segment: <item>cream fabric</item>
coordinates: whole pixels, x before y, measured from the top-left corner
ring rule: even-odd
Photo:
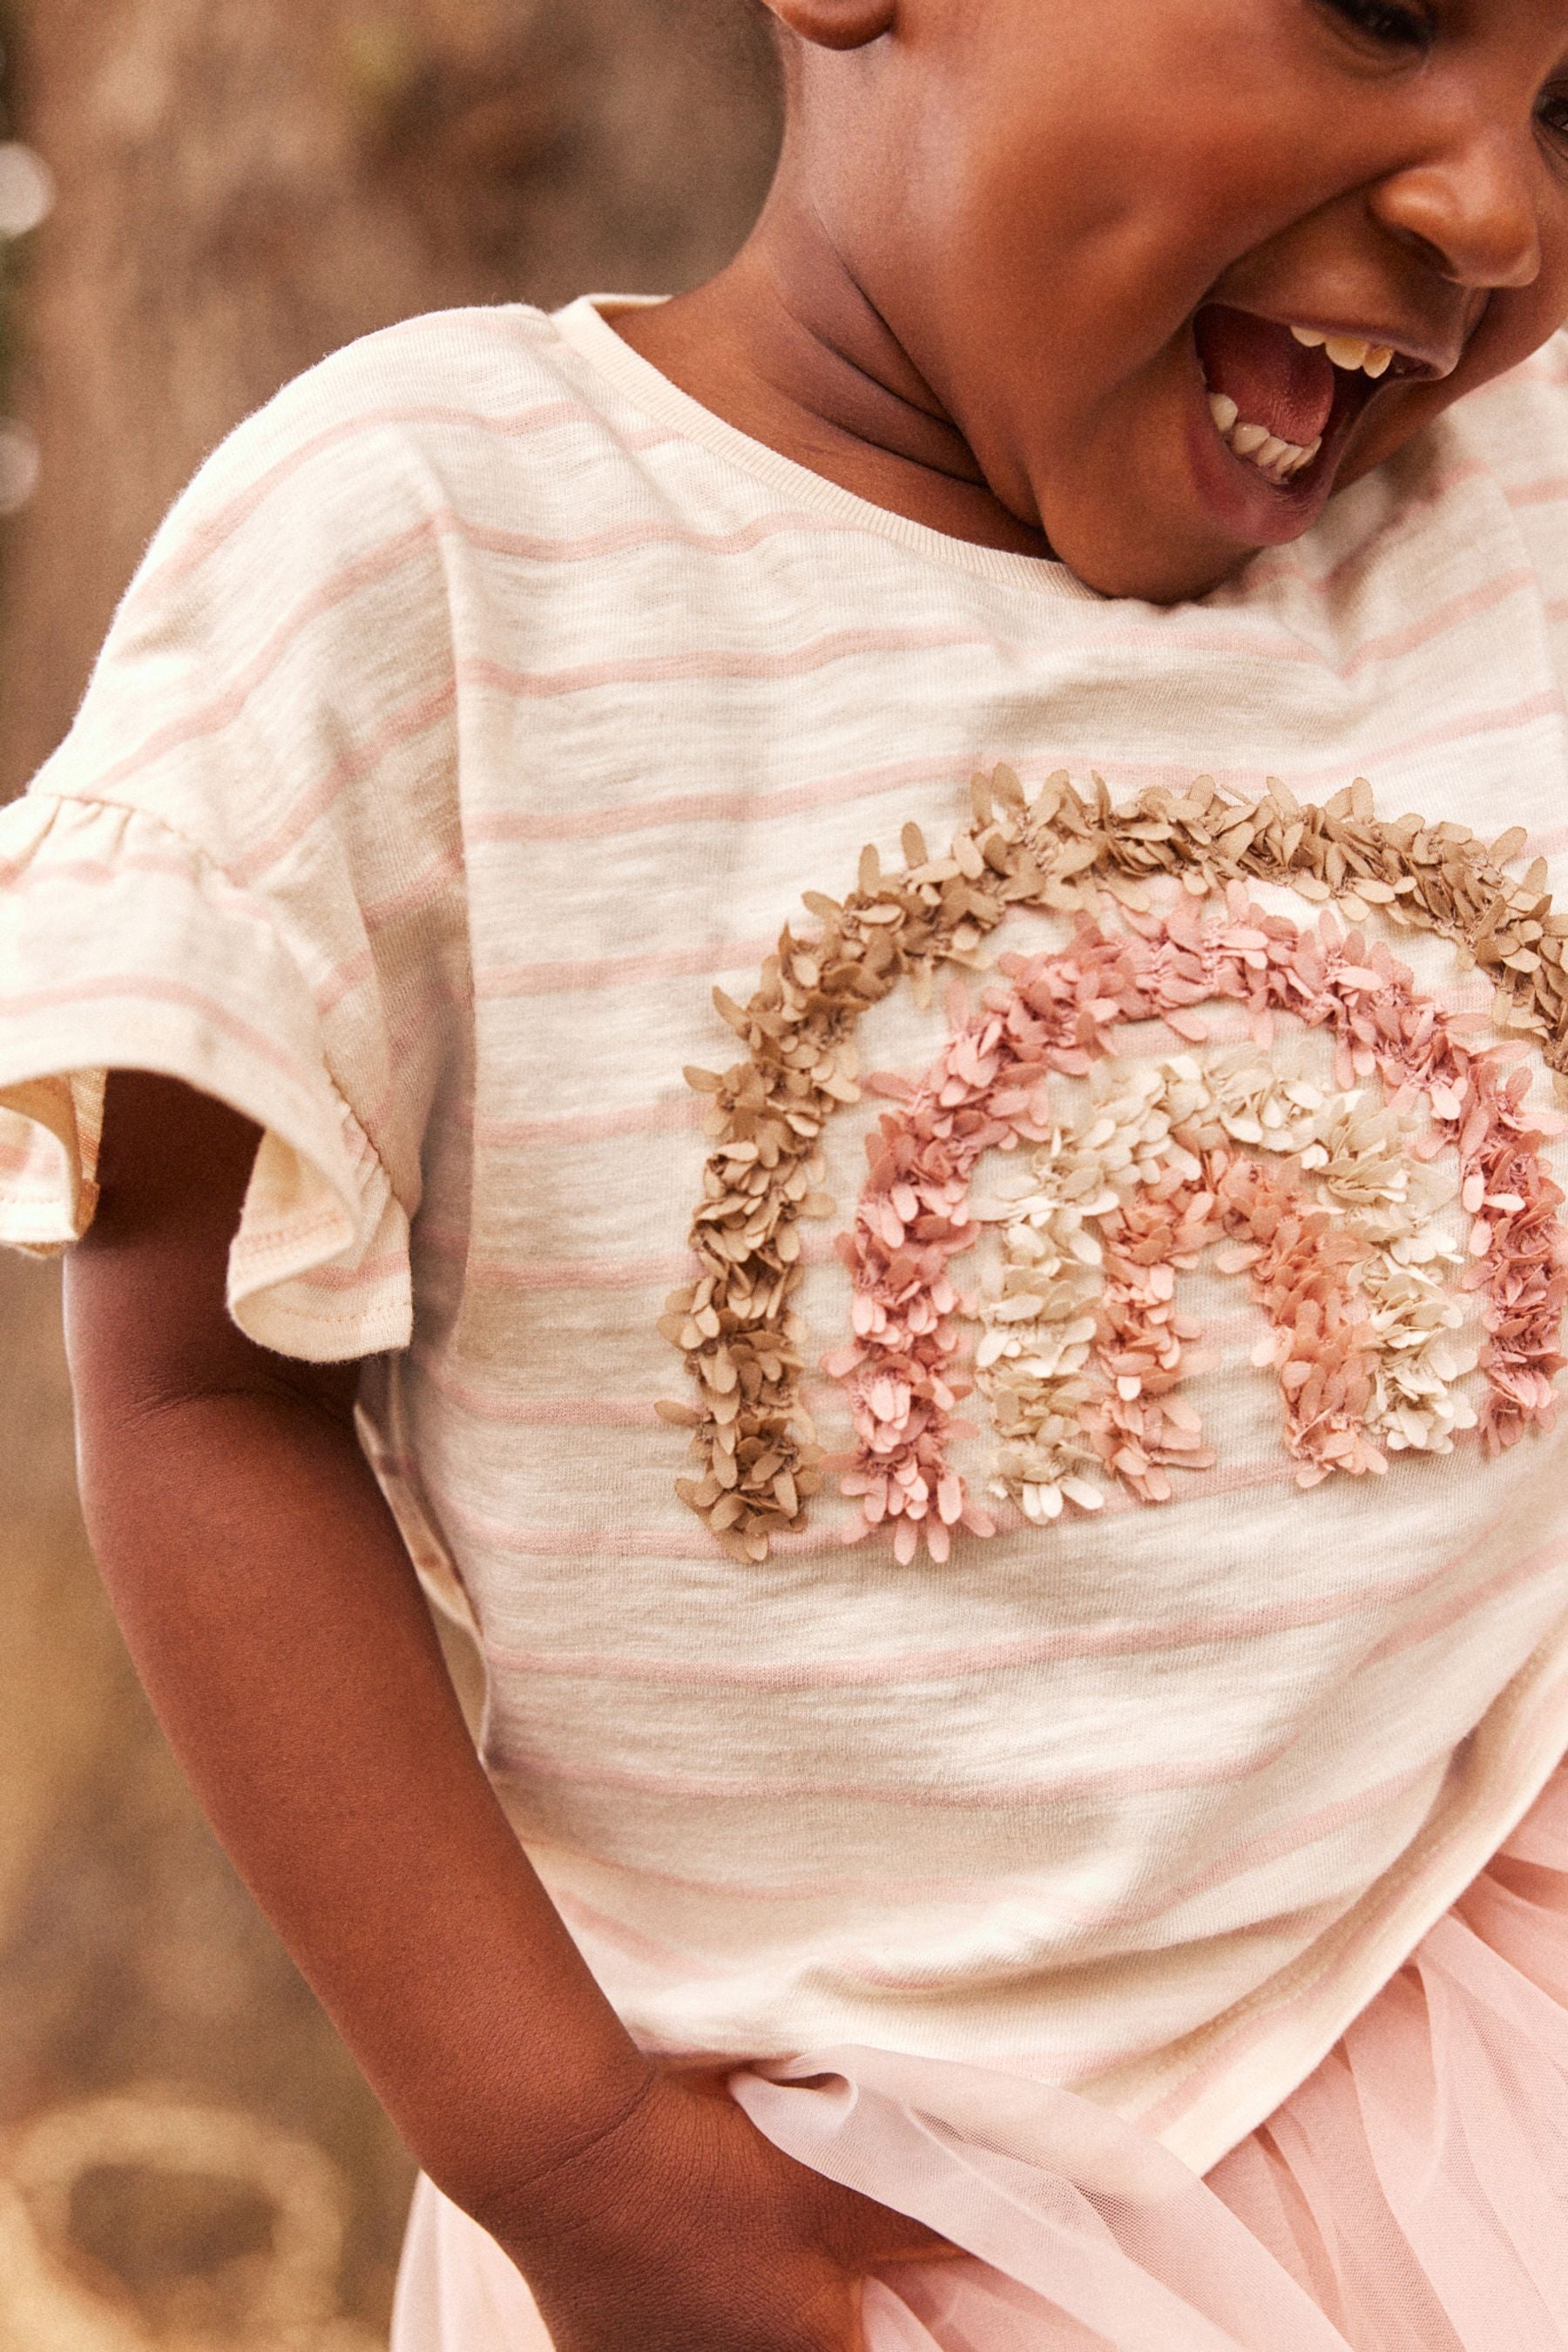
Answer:
[[[833,1492],[765,1568],[731,1562],[675,1496],[684,1443],[653,1411],[687,1376],[655,1324],[683,1270],[705,1149],[682,1067],[731,1059],[711,987],[742,997],[804,888],[841,894],[868,838],[892,861],[907,819],[945,842],[977,764],[1102,773],[1116,797],[1206,771],[1244,796],[1276,772],[1309,799],[1370,777],[1379,814],[1528,830],[1559,889],[1568,873],[1563,682],[1568,613],[1568,343],[1479,396],[1229,588],[1171,612],[1096,597],[1058,566],[958,544],[874,509],[742,437],[665,383],[586,301],[552,319],[516,306],[417,320],[353,346],[291,386],[214,456],[162,530],[119,615],[71,737],[0,825],[0,1237],[54,1248],[88,1222],[105,1067],[161,1068],[232,1102],[266,1130],[230,1272],[235,1315],[264,1344],[315,1360],[365,1356],[364,1436],[433,1590],[477,1627],[489,1675],[483,1751],[513,1822],[606,1990],[648,2048],[767,2060],[848,2044],[1003,2070],[1081,2089],[1207,2168],[1300,2083],[1524,1814],[1568,1742],[1568,1538],[1561,1435],[1485,1463],[1476,1446],[1298,1492],[1237,1281],[1195,1273],[1189,1297],[1224,1358],[1194,1386],[1220,1458],[1170,1502],[961,1540],[948,1567],[898,1568],[884,1540],[842,1549],[851,1507]],[[901,992],[864,1024],[866,1066],[919,1071],[946,1033]],[[847,1329],[848,1277],[824,1243],[802,1292],[813,1360]],[[873,1105],[835,1122],[826,1186],[850,1218]],[[1450,1008],[1490,1003],[1446,946],[1410,950],[1418,980]],[[843,1406],[816,1384],[825,1436],[844,1442]],[[1001,947],[1066,936],[1021,918]]]
[[[728,2087],[752,2123],[788,2155],[850,2189],[917,2218],[970,2257],[883,2265],[864,2285],[865,2352],[1559,2352],[1568,2344],[1568,2272],[1562,2243],[1568,2189],[1568,1771],[1559,1770],[1502,1851],[1284,2104],[1202,2179],[1139,2129],[1077,2095],[1013,2074],[859,2047],[822,2050],[731,2074]],[[495,2242],[422,2178],[416,2189],[395,2304],[391,2352],[546,2352],[552,2339],[528,2286]],[[735,2281],[737,2330],[748,2316],[744,2275]]]

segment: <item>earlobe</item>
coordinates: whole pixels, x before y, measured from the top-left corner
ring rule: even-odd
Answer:
[[[865,47],[893,30],[898,12],[898,0],[766,0],[767,6],[784,27],[807,45],[844,52]]]

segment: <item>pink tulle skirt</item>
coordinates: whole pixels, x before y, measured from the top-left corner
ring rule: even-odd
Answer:
[[[855,2046],[737,2073],[731,2089],[759,2128],[795,2158],[927,2224],[966,2251],[964,2259],[884,2267],[865,2286],[865,2352],[1568,2352],[1568,1767],[1562,1769],[1505,1847],[1302,2085],[1203,2180],[1154,2141],[1080,2098],[992,2072]],[[550,2341],[521,2278],[479,2228],[421,2180],[399,2281],[392,2352],[545,2352]]]

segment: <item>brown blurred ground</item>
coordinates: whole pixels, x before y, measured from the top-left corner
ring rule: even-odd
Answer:
[[[31,252],[17,406],[44,446],[40,494],[0,541],[0,797],[20,787],[66,728],[111,610],[153,525],[207,447],[285,379],[331,348],[394,318],[451,303],[673,289],[716,267],[744,234],[763,190],[775,135],[773,97],[743,0],[17,0],[18,129],[51,163],[60,202]],[[405,2160],[309,1995],[239,1889],[167,1759],[100,1596],[76,1513],[54,1271],[0,1259],[0,2352],[369,2351],[384,2327],[409,2177]]]

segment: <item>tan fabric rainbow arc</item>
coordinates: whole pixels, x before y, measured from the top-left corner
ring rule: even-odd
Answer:
[[[587,302],[552,320],[515,307],[416,320],[338,355],[289,388],[214,457],[149,551],[68,741],[0,827],[5,924],[0,997],[0,1235],[57,1247],[89,1218],[102,1069],[166,1068],[236,1103],[267,1131],[230,1271],[233,1310],[259,1339],[309,1357],[368,1355],[364,1432],[425,1573],[479,1627],[489,1677],[485,1759],[516,1825],[608,1992],[650,2049],[767,2061],[847,2043],[1074,2085],[1206,2168],[1300,2082],[1527,1811],[1568,1740],[1562,1438],[1542,1425],[1490,1460],[1466,1419],[1487,1420],[1489,1291],[1462,1286],[1474,1225],[1545,1206],[1562,1147],[1541,1140],[1531,1205],[1466,1207],[1465,1106],[1401,1087],[1279,984],[1266,1046],[1240,982],[1204,1007],[1128,994],[1088,1059],[1113,1066],[1116,1108],[1082,1123],[1100,1078],[1058,1058],[977,1191],[1013,1191],[1053,1122],[1080,1139],[1185,1052],[1223,1129],[1214,1058],[1252,1047],[1350,1124],[1388,1114],[1380,1165],[1436,1137],[1417,1223],[1468,1320],[1425,1357],[1443,1394],[1429,1414],[1352,1336],[1340,1402],[1387,1468],[1321,1449],[1312,1486],[1279,1312],[1289,1269],[1258,1272],[1261,1227],[1186,1237],[1172,1300],[1149,1299],[1193,1324],[1177,1411],[1149,1441],[1145,1374],[1068,1359],[960,1401],[933,1495],[950,1556],[900,1559],[895,1513],[848,1548],[868,1500],[814,1459],[768,1466],[772,1556],[679,1496],[688,1441],[656,1408],[693,1399],[659,1318],[699,1276],[687,1239],[712,1143],[682,1071],[734,1059],[711,989],[744,1006],[805,889],[847,904],[868,836],[891,877],[909,824],[936,865],[971,821],[970,772],[1010,762],[1031,799],[1058,768],[1123,813],[1151,789],[1185,805],[1200,773],[1243,815],[1267,784],[1451,866],[1459,827],[1498,845],[1509,893],[1561,898],[1567,867],[1568,343],[1487,391],[1226,591],[1169,612],[1097,599],[1058,567],[957,544],[886,515],[748,442],[664,383]],[[907,1423],[900,1397],[823,1377],[876,1292],[832,1246],[857,1215],[879,1104],[834,1063],[809,1189],[831,1200],[788,1296],[802,1399],[829,1458]],[[1486,1043],[1496,982],[1448,938],[1405,928],[1384,866],[1335,935],[1342,997],[1430,1004],[1461,1059]],[[900,978],[858,1022],[858,1070],[918,1086],[955,1043],[947,1008]],[[1003,960],[971,986],[1057,987],[1082,910],[1023,894],[960,951]],[[1323,875],[1242,857],[1234,816],[1217,830],[1247,895],[1233,927],[1321,941]],[[1405,1262],[1363,1201],[1337,1314]],[[1179,877],[1100,915],[1123,942],[1187,897]],[[1320,1212],[1337,1181],[1333,1122],[1291,1143]],[[1478,950],[1517,922],[1520,987],[1558,936],[1510,900]],[[1074,1228],[1113,1260],[1141,1202],[1117,1194]],[[1026,1416],[1012,1467],[992,1460],[991,1411]],[[1521,1029],[1532,1117],[1551,1108],[1535,1033]],[[953,1284],[1006,1296],[983,1246]],[[963,1524],[951,1475],[996,1530]]]

